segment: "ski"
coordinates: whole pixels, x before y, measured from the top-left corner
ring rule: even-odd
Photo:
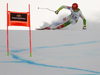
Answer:
[[[51,30],[50,25],[49,27],[41,28],[36,28],[36,30]]]
[[[45,30],[45,28],[36,28],[36,30]]]

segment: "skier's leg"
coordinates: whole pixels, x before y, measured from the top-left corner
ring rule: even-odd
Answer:
[[[51,27],[55,26],[56,27],[67,22],[67,20],[68,22],[70,18],[69,17],[68,15],[67,17],[65,17],[62,19],[58,21],[51,24]]]
[[[56,29],[60,29],[67,26],[71,24],[70,20],[69,22],[68,20],[67,22],[57,27]]]
[[[64,27],[70,24],[71,23],[70,19],[71,19],[70,15],[66,17],[59,21],[52,24],[51,26],[46,27],[44,28],[48,30],[53,29],[59,29]],[[52,28],[54,26],[57,28]],[[60,25],[60,26],[59,27],[59,25]]]
[[[47,27],[44,28],[48,30],[49,30],[54,28],[66,22],[68,20],[64,20],[66,19],[66,17],[64,18],[63,19],[59,21],[54,23]]]
[[[45,29],[50,30],[51,29],[49,25],[48,27],[45,27]]]
[[[71,19],[70,15],[67,17],[63,18],[63,22],[64,20],[63,24],[61,24],[54,29],[59,29],[67,26],[71,24]]]

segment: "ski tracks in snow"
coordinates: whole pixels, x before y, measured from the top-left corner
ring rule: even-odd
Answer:
[[[100,74],[100,72],[89,70],[77,68],[69,67],[60,66],[50,65],[45,64],[37,63],[31,60],[28,60],[23,57],[16,55],[18,54],[15,55],[14,53],[18,53],[23,52],[28,50],[30,49],[24,49],[20,50],[12,50],[10,53],[10,54],[12,57],[13,58],[17,60],[15,61],[0,61],[0,63],[27,63],[27,64],[40,66],[47,67],[57,68],[64,69],[68,69],[75,70],[88,72],[93,73]],[[85,42],[70,44],[65,44],[53,46],[46,46],[36,47],[32,48],[33,52],[36,48],[37,51],[37,49],[50,48],[60,47],[67,46],[71,46],[80,45],[87,44],[96,43],[100,43],[100,41],[88,41],[90,42]],[[5,47],[4,45],[3,47]],[[1,46],[0,45],[0,47],[1,47]]]

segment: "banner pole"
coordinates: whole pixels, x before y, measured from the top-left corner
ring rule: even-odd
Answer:
[[[9,56],[9,37],[8,26],[7,27],[7,56]]]
[[[32,57],[32,53],[31,44],[31,31],[30,20],[30,3],[29,5],[29,31],[30,43],[30,57]]]
[[[30,57],[32,57],[32,53],[31,46],[31,27],[29,27],[29,31],[30,41]]]
[[[7,56],[9,56],[9,37],[8,26],[8,2],[7,4]]]

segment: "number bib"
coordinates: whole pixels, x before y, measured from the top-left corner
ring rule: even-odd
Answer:
[[[78,20],[79,18],[79,12],[74,12],[71,8],[71,18],[75,20]]]

